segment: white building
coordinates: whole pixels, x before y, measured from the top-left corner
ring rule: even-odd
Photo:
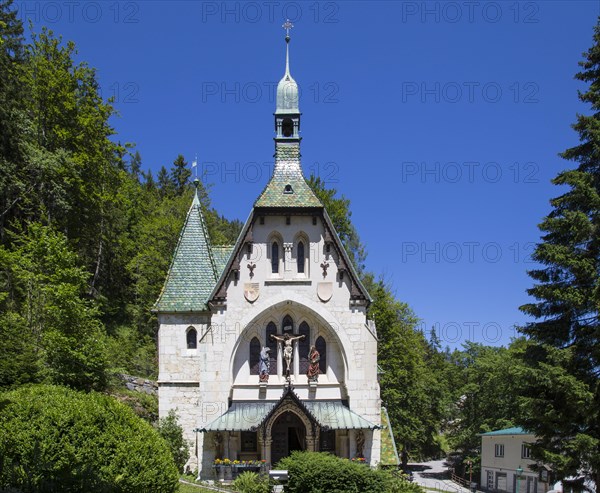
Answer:
[[[514,493],[545,493],[549,490],[547,470],[534,471],[530,468],[537,463],[531,458],[530,445],[535,442],[535,436],[519,427],[515,427],[481,434],[482,439],[481,456],[481,487],[486,490]]]
[[[190,463],[203,477],[209,477],[214,459],[264,460],[269,466],[296,449],[329,451],[346,458],[362,456],[373,466],[380,461],[381,404],[377,373],[377,335],[375,325],[365,317],[370,297],[361,283],[322,204],[307,185],[300,164],[300,116],[297,85],[289,73],[289,34],[286,38],[286,71],[278,86],[275,119],[275,166],[272,178],[257,199],[234,247],[211,246],[197,197],[192,201],[165,284],[155,308],[159,322],[159,412],[162,417],[175,408],[188,440],[196,445]],[[292,355],[288,374],[285,354]],[[292,336],[287,352],[283,339]]]

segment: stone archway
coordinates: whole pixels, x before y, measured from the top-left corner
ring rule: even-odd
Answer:
[[[271,429],[271,437],[272,441],[271,450],[271,458],[272,464],[276,464],[281,459],[289,455],[296,450],[306,450],[306,428],[304,424],[295,413],[289,411],[282,414],[275,420]]]
[[[312,421],[303,409],[297,404],[296,399],[288,395],[281,402],[267,419],[263,427],[262,455],[271,468],[280,459],[287,456],[294,450],[316,451],[315,446],[318,442],[318,425]]]

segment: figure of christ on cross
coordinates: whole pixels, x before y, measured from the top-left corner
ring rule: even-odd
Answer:
[[[282,336],[273,334],[272,333],[270,337],[284,344],[283,354],[286,364],[286,379],[289,380],[290,378],[290,370],[293,353],[293,342],[296,340],[301,340],[305,338],[305,335],[303,335],[292,337],[287,333]]]

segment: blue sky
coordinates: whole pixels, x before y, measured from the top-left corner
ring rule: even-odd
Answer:
[[[22,20],[32,21],[37,31],[43,24],[77,44],[80,59],[97,69],[104,96],[114,96],[120,116],[112,121],[121,141],[136,143],[145,167],[156,171],[182,153],[191,163],[196,153],[207,182],[211,184],[213,205],[227,217],[245,220],[253,202],[268,180],[272,168],[274,88],[284,71],[284,33],[281,26],[287,16],[292,20],[291,71],[301,89],[303,167],[306,175],[314,172],[352,201],[352,218],[368,251],[367,268],[391,282],[398,298],[411,306],[428,332],[433,325],[444,343],[454,347],[468,340],[505,345],[515,333],[513,325],[527,321],[517,308],[529,300],[525,291],[532,284],[525,272],[534,266],[529,257],[539,237],[537,225],[550,210],[549,199],[561,193],[549,180],[571,164],[556,155],[578,141],[571,127],[577,112],[589,111],[577,98],[577,90],[585,87],[574,79],[582,53],[591,46],[593,27],[600,12],[600,2],[468,2],[407,1],[401,2],[238,2],[234,1],[178,2],[52,2],[16,1]]]

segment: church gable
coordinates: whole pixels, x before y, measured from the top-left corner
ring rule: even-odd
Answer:
[[[255,207],[252,212],[210,297],[211,303],[216,307],[227,303],[229,289],[236,287],[238,283],[243,283],[248,288],[262,290],[261,285],[272,286],[281,283],[295,283],[300,287],[305,280],[305,285],[311,285],[309,291],[314,291],[322,302],[328,302],[334,289],[346,287],[349,291],[350,304],[368,305],[371,300],[338,236],[332,223],[323,207],[318,209],[264,208]],[[249,302],[255,301],[246,297]]]

